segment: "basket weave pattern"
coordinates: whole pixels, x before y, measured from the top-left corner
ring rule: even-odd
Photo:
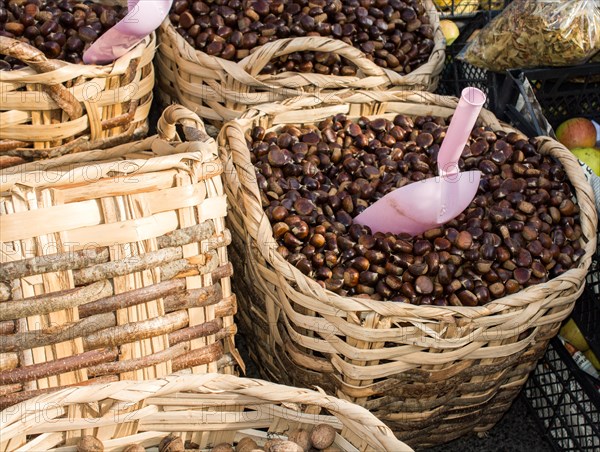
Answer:
[[[482,432],[491,428],[510,405],[563,320],[571,311],[581,291],[595,246],[597,218],[591,189],[572,154],[554,140],[544,139],[541,151],[560,160],[576,190],[584,236],[581,246],[587,251],[577,267],[544,284],[533,286],[480,307],[431,307],[340,296],[327,290],[305,276],[278,253],[269,220],[262,209],[260,195],[244,134],[257,124],[270,131],[284,124],[313,124],[338,113],[353,117],[373,115],[392,118],[397,114],[450,116],[457,104],[457,99],[422,93],[388,93],[358,92],[320,108],[306,108],[314,99],[296,99],[277,105],[263,106],[226,125],[219,137],[220,150],[226,163],[227,190],[231,209],[228,218],[233,233],[232,262],[236,263],[236,291],[240,296],[240,326],[253,336],[251,357],[258,362],[265,378],[296,385],[318,384],[328,392],[366,407],[395,431],[399,438],[416,448],[445,442],[472,431]],[[481,112],[482,122],[496,130],[506,129],[489,111]]]
[[[354,404],[312,390],[293,388],[264,381],[217,374],[169,376],[161,379],[144,382],[123,381],[101,385],[68,389],[46,396],[38,397],[0,413],[4,425],[0,445],[0,450],[11,452],[25,444],[25,435],[40,434],[27,445],[28,450],[48,450],[64,441],[69,445],[82,434],[93,429],[95,436],[102,440],[107,451],[120,450],[130,444],[140,444],[146,448],[156,446],[164,436],[174,432],[205,449],[220,443],[238,441],[243,437],[252,437],[261,446],[269,438],[279,438],[297,428],[303,428],[310,431],[316,424],[325,423],[331,425],[338,432],[333,448],[350,452],[365,451],[378,451],[411,452],[410,448],[396,439],[390,429],[366,410]],[[123,434],[122,427],[124,423],[136,425],[134,434]],[[28,423],[32,415],[47,422]],[[329,414],[320,413],[324,408]],[[52,450],[68,450],[60,447]]]
[[[256,48],[254,52],[237,63],[209,55],[190,46],[167,18],[158,31],[160,45],[156,59],[159,76],[158,80],[159,92],[165,103],[178,102],[195,112],[201,117],[219,126],[224,122],[238,117],[247,109],[260,104],[279,101],[308,93],[318,93],[323,94],[348,89],[371,89],[375,90],[406,89],[434,91],[443,66],[445,55],[445,41],[439,25],[438,13],[431,0],[425,0],[424,4],[435,31],[435,45],[428,62],[406,75],[382,68],[366,58],[360,50],[334,38],[318,37],[305,37],[280,39]],[[271,60],[287,54],[303,51],[314,51],[337,54],[345,58],[359,69],[356,77],[324,75],[314,73],[289,73],[270,75],[259,75],[262,70]]]
[[[13,56],[26,63],[30,67],[13,71],[0,71],[0,157],[15,157],[27,160],[60,156],[64,154],[86,150],[110,147],[139,138],[147,131],[146,119],[150,110],[154,80],[153,58],[155,54],[156,41],[154,33],[112,64],[102,66],[75,64],[57,60],[48,60],[41,51],[25,43],[6,37],[0,37],[0,54]]]
[[[198,116],[179,106],[167,109],[158,123],[160,135],[105,150],[90,151],[15,167],[0,172],[0,223],[1,233],[0,296],[0,408],[59,387],[127,379],[148,380],[186,369],[201,372],[233,373],[236,360],[244,366],[234,346],[236,301],[230,286],[231,267],[226,252],[232,237],[223,222],[227,207],[221,180],[222,166],[217,156],[216,143],[206,135]],[[188,141],[180,142],[175,133],[175,123],[183,123]]]

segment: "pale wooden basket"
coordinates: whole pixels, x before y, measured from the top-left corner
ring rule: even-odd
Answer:
[[[180,106],[168,107],[158,124],[159,135],[109,149],[79,153],[1,170],[0,178],[0,409],[64,386],[129,379],[152,379],[178,371],[233,373],[236,361],[243,365],[234,345],[236,301],[230,286],[231,267],[226,251],[232,237],[224,224],[226,201],[221,180],[222,166],[216,154],[216,143],[206,135],[198,117]],[[180,142],[174,124],[183,124],[188,141]]]
[[[224,122],[238,117],[247,109],[260,104],[279,101],[308,93],[326,93],[349,89],[398,90],[410,89],[432,91],[436,89],[445,58],[445,40],[439,26],[439,14],[431,0],[423,0],[435,33],[434,37],[435,45],[428,61],[407,75],[402,75],[392,70],[382,68],[366,58],[363,52],[335,38],[317,37],[304,37],[281,39],[255,48],[251,54],[237,63],[209,55],[192,47],[176,30],[168,17],[158,31],[159,47],[156,59],[159,93],[165,103],[177,102],[197,113],[200,117],[219,128]],[[272,59],[295,52],[303,51],[331,52],[342,56],[358,68],[357,76],[339,76],[291,72],[272,75],[260,75],[261,71]]]
[[[0,441],[0,450],[6,452],[32,450],[76,451],[74,445],[82,434],[94,435],[104,443],[105,451],[121,451],[129,444],[139,444],[154,451],[162,438],[174,433],[206,450],[222,442],[236,442],[245,437],[251,437],[261,446],[269,439],[285,439],[287,433],[296,428],[311,430],[315,425],[323,423],[333,426],[337,433],[331,451],[374,451],[407,452],[413,450],[395,438],[391,430],[364,408],[313,390],[296,388],[270,383],[265,381],[218,374],[170,376],[161,379],[143,382],[122,381],[113,383],[68,389],[29,400],[0,413],[3,423],[3,431]],[[128,434],[123,432],[125,426],[131,426],[134,433]]]
[[[423,447],[446,442],[465,434],[489,430],[507,410],[564,319],[568,316],[581,292],[596,244],[597,217],[592,190],[574,156],[558,142],[544,137],[541,151],[561,161],[576,192],[583,234],[581,245],[585,252],[578,266],[551,280],[479,307],[425,306],[340,296],[325,289],[285,260],[279,253],[269,220],[264,212],[245,134],[256,125],[272,131],[286,124],[315,124],[338,113],[351,118],[370,115],[392,119],[396,114],[450,116],[456,107],[458,99],[421,92],[387,93],[357,92],[319,105],[319,99],[302,98],[262,106],[225,125],[219,136],[220,151],[225,162],[226,188],[231,209],[227,217],[233,233],[232,262],[236,264],[234,281],[240,304],[239,325],[255,339],[249,342],[251,356],[267,379],[300,386],[317,384],[328,392],[366,407],[393,429],[399,438],[414,447]],[[489,111],[482,110],[481,121],[495,130],[513,130],[500,123]]]
[[[48,60],[41,51],[25,43],[6,37],[0,37],[0,54],[13,56],[28,64],[27,68],[11,71],[0,71],[0,168],[20,162],[59,156],[64,154],[94,149],[111,147],[143,137],[148,129],[147,120],[153,96],[154,78],[153,60],[156,46],[156,39],[154,33],[112,64],[102,66],[94,65],[74,64],[58,60]]]

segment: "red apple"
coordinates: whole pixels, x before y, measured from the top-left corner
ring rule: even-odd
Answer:
[[[596,143],[596,130],[593,124],[589,119],[583,118],[572,118],[559,125],[556,131],[556,136],[558,140],[570,150],[577,148],[593,148]]]

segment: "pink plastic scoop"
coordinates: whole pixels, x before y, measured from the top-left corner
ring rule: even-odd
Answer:
[[[485,94],[477,88],[470,87],[464,89],[438,154],[438,176],[415,182],[390,192],[354,218],[354,222],[370,227],[373,232],[407,233],[413,235],[417,235],[447,222],[459,215],[472,201],[478,189],[481,173],[477,171],[459,172],[458,162],[486,98]]]
[[[173,0],[128,0],[128,15],[110,29],[89,47],[82,57],[85,64],[108,64],[124,55],[136,45],[158,28],[168,14]]]

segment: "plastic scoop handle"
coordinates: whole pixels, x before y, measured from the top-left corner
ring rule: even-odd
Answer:
[[[128,15],[105,33],[89,47],[82,57],[85,64],[107,64],[111,63],[125,54],[160,26],[168,14],[173,0],[128,0]]]
[[[482,107],[486,100],[486,95],[479,89],[472,87],[467,87],[462,92],[457,108],[456,108],[438,154],[438,173],[441,177],[447,174],[454,174],[459,172],[458,161],[462,153],[480,112]]]
[[[418,235],[433,227],[444,224],[461,213],[473,199],[479,187],[481,172],[478,170],[459,172],[458,161],[486,98],[483,92],[475,88],[468,88],[463,91],[438,155],[438,166],[439,176],[412,183],[392,191],[380,199],[353,219],[356,223],[368,226],[375,232],[407,233],[413,235]]]
[[[443,181],[441,193],[441,203],[438,213],[438,223],[443,224],[457,216],[452,207],[463,194],[466,186],[474,184],[478,186],[480,178],[478,170],[476,180],[459,180],[466,177],[468,173],[463,173],[459,171],[458,161],[470,135],[487,96],[479,89],[472,87],[467,87],[462,91],[460,99],[439,151],[438,156],[438,173]]]

